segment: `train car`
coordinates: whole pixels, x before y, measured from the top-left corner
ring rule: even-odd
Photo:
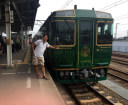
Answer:
[[[95,11],[94,9],[90,10],[75,9],[71,10],[68,10],[56,11],[52,13],[51,14],[42,26],[39,31],[43,33],[48,35],[48,42],[52,45],[60,48],[59,50],[51,49],[47,49],[45,56],[46,62],[52,73],[55,77],[58,82],[62,84],[81,83],[90,82],[94,82],[94,83],[98,81],[105,80],[107,77],[108,68],[110,63],[112,51],[112,47],[113,27],[113,19],[111,15],[111,14],[99,11]]]

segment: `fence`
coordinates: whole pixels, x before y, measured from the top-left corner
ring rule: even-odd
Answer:
[[[121,46],[117,45],[119,46],[112,46],[112,51],[123,52],[128,52],[128,46]]]
[[[113,41],[112,47],[112,51],[123,52],[128,52],[128,41]]]

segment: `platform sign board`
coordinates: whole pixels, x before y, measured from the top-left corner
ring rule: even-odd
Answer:
[[[14,20],[13,11],[10,11],[10,23],[14,23]]]

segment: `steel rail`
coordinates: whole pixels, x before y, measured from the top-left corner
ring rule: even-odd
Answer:
[[[114,68],[110,67],[109,68],[110,70],[114,70],[115,71],[123,74],[128,75],[128,72],[120,71]]]
[[[128,80],[124,78],[123,78],[111,73],[108,73],[108,74],[120,79],[126,82],[128,82]]]
[[[123,57],[124,58],[128,57],[128,55],[118,54],[112,54],[112,56]]]
[[[107,103],[111,105],[115,105],[115,103],[114,103],[110,100],[108,99],[104,96],[91,86],[90,85],[85,83],[86,84],[82,84],[84,87],[89,88],[87,89],[93,92],[97,94],[95,95],[97,95],[101,98]],[[82,105],[82,104],[78,98],[77,100],[77,98],[70,88],[67,86],[65,86],[65,88],[71,96],[75,102],[76,104],[77,105]]]
[[[118,58],[117,59],[115,58],[111,58],[111,60],[118,60],[122,62],[128,63],[128,61],[122,60]]]
[[[68,92],[74,101],[75,101],[76,105],[83,105],[81,103],[77,98],[77,96],[76,98],[72,91],[68,86],[64,86],[66,91]]]
[[[114,103],[108,99],[104,96],[91,86],[88,84],[83,84],[89,88],[87,89],[89,89],[97,94],[99,95],[97,96],[99,96],[103,99],[108,103],[111,105],[115,105],[115,103]]]
[[[113,59],[112,57],[111,61],[114,62],[124,65],[128,65],[128,62],[121,60],[117,59]]]

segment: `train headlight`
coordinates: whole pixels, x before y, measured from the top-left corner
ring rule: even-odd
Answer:
[[[70,75],[68,70],[67,72],[66,70],[65,75],[68,76]]]
[[[105,69],[100,69],[100,73],[101,77],[104,77],[105,75]]]
[[[64,72],[63,71],[59,71],[61,72],[59,73],[61,78],[64,77]]]

